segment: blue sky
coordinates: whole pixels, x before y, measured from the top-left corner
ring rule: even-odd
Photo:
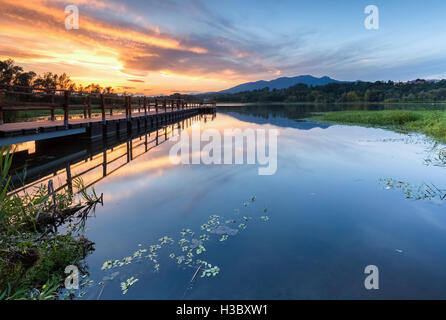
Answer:
[[[62,70],[72,75],[75,80],[85,83],[93,81],[147,94],[167,93],[171,91],[190,92],[222,90],[242,82],[306,74],[317,76],[327,75],[340,80],[387,80],[402,81],[420,78],[446,78],[446,0],[421,1],[409,0],[338,0],[275,0],[131,0],[127,1],[109,0],[70,0],[80,8],[80,30],[68,31],[64,29],[64,0],[31,0],[24,2],[12,0],[0,0],[3,9],[0,13],[0,27],[8,32],[0,33],[0,58],[11,57],[26,67],[37,71]],[[380,26],[378,30],[367,30],[364,26],[365,15],[364,10],[367,5],[375,5],[379,8]],[[34,42],[38,35],[40,42]]]
[[[220,36],[236,42],[254,50],[273,66],[280,70],[282,75],[290,76],[300,74],[328,75],[345,80],[405,80],[420,77],[446,77],[446,1],[407,1],[397,0],[375,1],[349,0],[340,1],[302,0],[263,1],[245,0],[238,0],[210,1],[172,1],[178,8],[176,14],[172,14],[169,6],[157,5],[158,1],[150,1],[151,5],[137,3],[141,8],[148,7],[148,19],[155,19],[157,24],[185,37],[196,36]],[[368,30],[364,27],[365,7],[372,4],[379,8],[380,18],[380,30]]]

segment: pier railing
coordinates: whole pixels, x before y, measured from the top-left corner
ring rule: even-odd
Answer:
[[[68,125],[70,116],[75,112],[77,116],[83,117],[85,119],[91,119],[93,115],[93,111],[97,111],[105,123],[107,113],[111,116],[118,113],[123,114],[125,111],[125,118],[130,119],[134,113],[144,114],[165,112],[202,107],[215,107],[215,102],[201,101],[187,101],[183,99],[170,99],[162,97],[134,96],[121,94],[107,93],[74,91],[66,90],[30,87],[0,85],[0,126],[4,121],[3,115],[7,112],[26,111],[48,111],[50,114],[50,120],[56,121],[56,111],[61,110],[63,114],[64,126]]]

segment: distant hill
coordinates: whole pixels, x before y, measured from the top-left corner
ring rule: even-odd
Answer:
[[[331,83],[347,83],[344,81],[340,81],[332,79],[326,76],[320,78],[314,77],[310,75],[301,75],[303,76],[291,77],[282,77],[274,80],[268,81],[260,80],[262,81],[252,82],[241,84],[226,90],[220,91],[220,93],[237,93],[245,91],[249,91],[263,89],[267,87],[271,89],[282,89],[287,88],[293,86],[297,84],[305,84],[309,86],[318,86],[325,85]]]

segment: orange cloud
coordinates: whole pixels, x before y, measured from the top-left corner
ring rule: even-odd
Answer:
[[[136,84],[132,91],[138,92],[150,90],[152,94],[171,93],[174,87],[179,92],[218,91],[236,83],[248,80],[251,73],[267,73],[269,68],[264,66],[249,54],[233,48],[228,49],[226,44],[219,47],[218,41],[207,39],[207,43],[200,45],[198,41],[186,41],[174,35],[163,32],[157,27],[148,27],[121,21],[108,21],[104,18],[98,18],[100,10],[116,10],[125,14],[130,14],[128,8],[114,2],[94,0],[73,0],[69,3],[88,7],[88,10],[80,10],[80,30],[65,30],[65,0],[29,0],[25,1],[9,0],[0,0],[0,27],[2,31],[0,38],[0,59],[12,58],[27,68],[38,72],[49,71],[60,73],[65,72],[71,75],[72,79],[84,85],[93,82],[106,86],[124,87],[129,77],[138,77],[142,79],[130,80]],[[99,13],[93,16],[91,12]]]

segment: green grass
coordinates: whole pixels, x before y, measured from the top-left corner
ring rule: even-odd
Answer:
[[[423,110],[418,111],[400,110],[385,110],[381,111],[343,111],[318,114],[313,117],[316,119],[322,121],[346,124],[361,125],[379,127],[395,130],[401,132],[413,132],[422,133],[435,139],[440,142],[446,142],[446,110],[435,110],[431,111]]]
[[[60,231],[55,230],[50,224],[44,223],[38,218],[48,214],[57,214],[65,209],[76,208],[76,198],[70,190],[66,189],[54,195],[54,200],[48,194],[47,187],[43,185],[36,188],[31,192],[18,195],[7,193],[10,180],[9,170],[12,162],[13,150],[9,147],[1,147],[0,152],[0,299],[50,299],[57,298],[57,292],[65,277],[65,267],[71,265],[84,266],[82,261],[92,248],[91,244],[83,235],[83,226],[82,221],[68,219],[65,224],[60,226]],[[82,201],[88,205],[84,211],[75,211],[75,213],[84,215],[85,219],[97,200],[95,192],[91,194],[87,193],[82,180],[76,180],[75,186],[81,190]],[[64,218],[60,216],[59,220]]]

